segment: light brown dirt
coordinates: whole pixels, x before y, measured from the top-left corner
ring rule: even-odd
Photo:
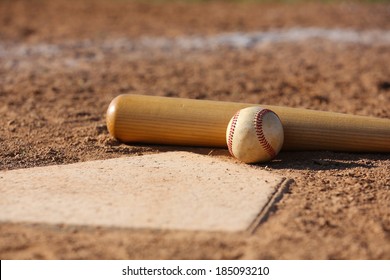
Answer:
[[[170,36],[216,34],[221,32],[266,30],[283,27],[315,27],[389,30],[390,4],[317,4],[281,5],[205,3],[191,4],[143,4],[126,1],[4,1],[0,2],[0,43],[11,48],[19,47],[19,53],[0,57],[0,170],[59,164],[177,150],[216,154],[226,152],[209,149],[120,144],[109,137],[104,121],[105,111],[111,99],[122,92],[283,105],[390,118],[390,45],[348,44],[317,40],[278,44],[258,49],[222,49],[216,52],[208,51],[169,53],[147,50],[136,54],[116,52],[103,53],[97,43],[125,37],[135,39],[145,36]],[[38,224],[0,224],[0,258],[5,259],[229,259],[251,258],[284,259],[390,259],[390,154],[357,154],[326,152],[289,152],[283,151],[275,161],[256,167],[294,178],[296,183],[278,204],[273,214],[253,235],[238,234],[149,230],[131,230],[95,227],[53,226]],[[20,46],[26,49],[49,43],[62,48],[61,56],[22,52]],[[89,48],[79,48],[73,43],[89,39]]]

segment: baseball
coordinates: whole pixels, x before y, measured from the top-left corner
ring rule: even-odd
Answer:
[[[284,138],[283,126],[278,116],[273,111],[256,106],[258,107],[250,107],[239,110],[231,119],[227,127],[226,135],[226,139],[229,151],[234,157],[246,163],[265,162],[273,159],[281,149],[283,144]]]

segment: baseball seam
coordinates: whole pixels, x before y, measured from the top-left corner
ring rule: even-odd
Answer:
[[[233,117],[229,132],[228,141],[227,140],[228,148],[229,152],[234,156],[232,145],[233,145],[233,140],[235,129],[237,123],[238,117],[240,112],[238,111]]]
[[[262,126],[263,124],[263,116],[268,113],[273,112],[267,109],[262,109],[264,110],[259,110],[256,114],[254,120],[254,124],[256,132],[257,137],[263,149],[270,155],[271,159],[275,157],[276,153],[272,146],[269,143],[264,135]]]

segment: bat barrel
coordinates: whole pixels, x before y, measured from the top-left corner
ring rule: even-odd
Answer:
[[[227,147],[225,137],[226,129],[230,119],[238,110],[250,106],[260,106],[274,111],[280,118],[284,128],[285,136],[283,150],[324,150],[354,152],[390,152],[390,120],[378,118],[312,110],[286,107],[232,102],[213,101],[126,94],[117,96],[110,104],[106,116],[108,130],[113,137],[123,142],[130,143],[140,143],[197,146],[222,147]]]

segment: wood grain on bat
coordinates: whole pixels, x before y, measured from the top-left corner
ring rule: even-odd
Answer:
[[[244,103],[213,101],[125,94],[116,97],[109,106],[107,113],[107,126],[111,135],[122,142],[179,145],[222,147],[227,147],[225,136],[227,124],[232,116],[240,109],[250,106],[258,105],[274,111],[281,119],[285,133],[284,150],[322,150],[364,152],[390,152],[390,120],[386,119],[312,110],[286,107]]]

